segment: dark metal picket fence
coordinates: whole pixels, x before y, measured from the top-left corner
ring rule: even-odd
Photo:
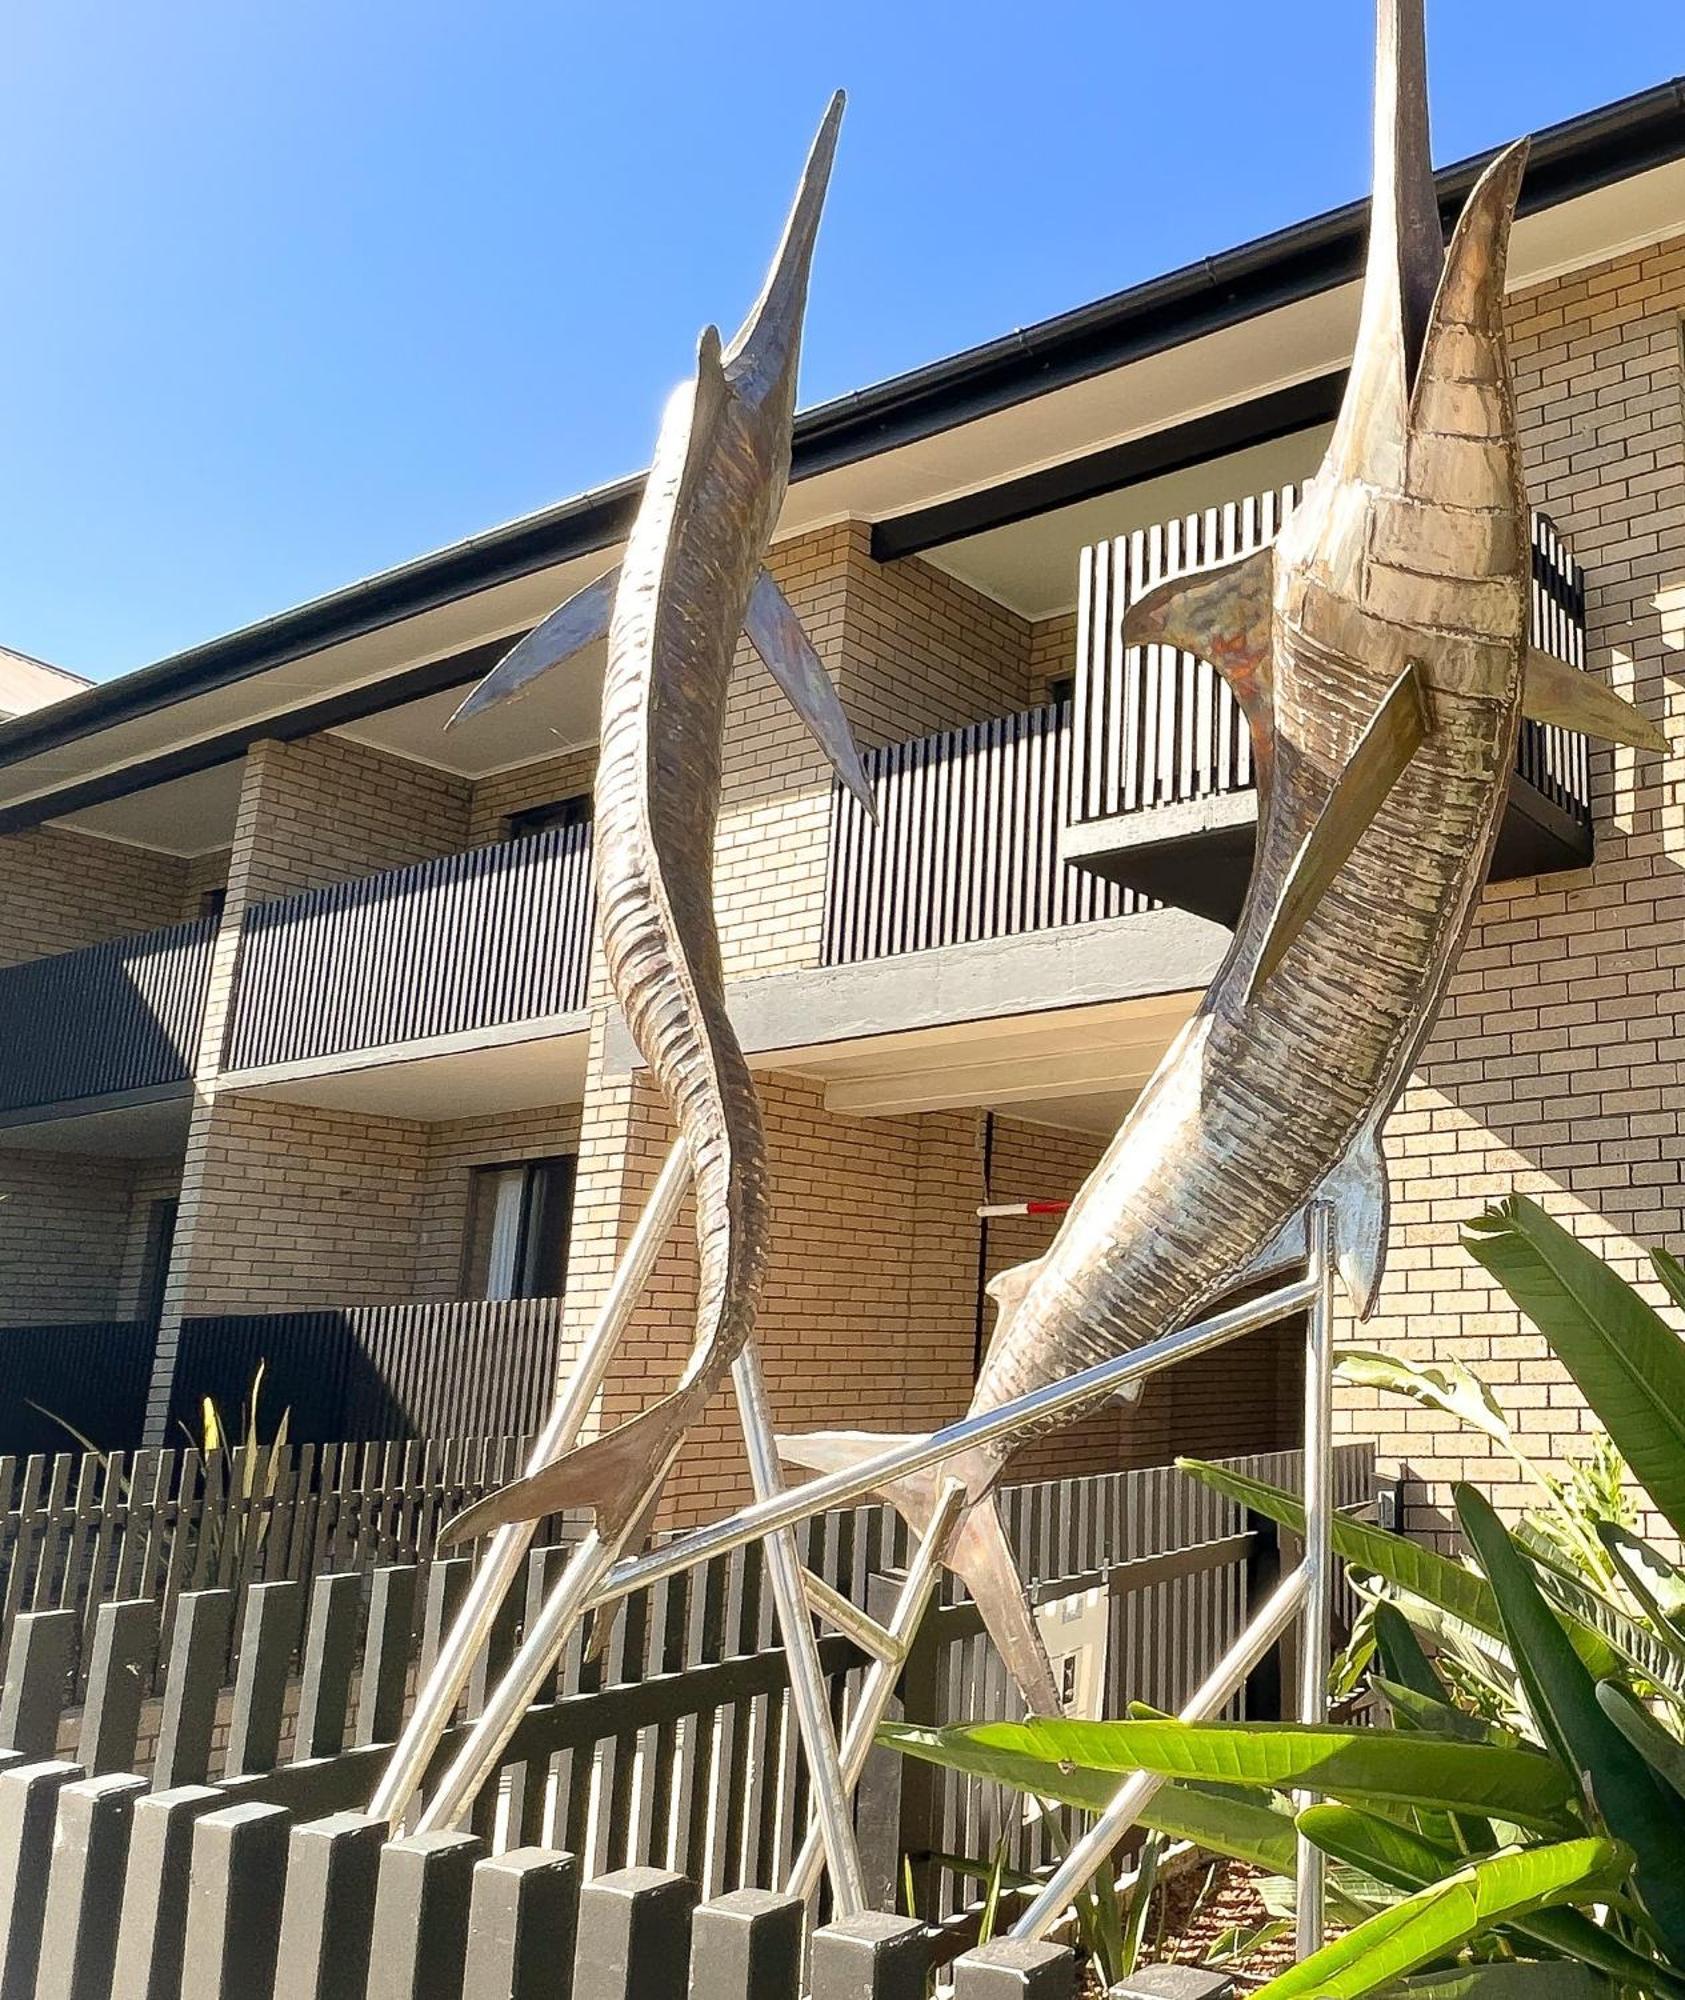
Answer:
[[[233,1686],[224,1685],[236,1596],[225,1586],[185,1592],[177,1600],[159,1697],[148,1696],[163,1629],[152,1597],[106,1602],[95,1613],[79,1710],[70,1668],[79,1612],[34,1612],[17,1620],[0,1697],[0,1841],[0,1992],[15,2000],[113,1992],[183,2000],[239,1988],[241,2000],[307,1993],[468,2000],[540,1989],[498,1982],[533,1937],[530,1978],[567,1994],[565,1938],[577,1882],[591,1885],[574,1992],[655,2000],[682,1994],[696,1898],[695,1943],[716,1992],[757,2000],[796,1992],[790,1908],[763,1893],[783,1877],[806,1822],[806,1786],[757,1549],[741,1550],[626,1601],[597,1661],[576,1641],[523,1720],[463,1834],[396,1841],[358,1816],[469,1576],[466,1558],[249,1585],[238,1619]],[[1131,1697],[1171,1703],[1210,1667],[1276,1559],[1270,1533],[1171,1468],[1013,1489],[1006,1498],[1013,1538],[1041,1601],[1104,1606],[1103,1707],[1114,1714]],[[1016,1867],[1045,1865],[1049,1831],[1025,1827],[990,1788],[880,1758],[861,1799],[868,1872],[881,1904],[892,1901],[905,1855],[933,1927],[845,1928],[814,1954],[812,1993],[919,1993],[932,1950],[963,1939],[968,1889],[942,1856],[988,1851],[1008,1825]],[[1009,1697],[969,1605],[950,1596],[930,1617],[902,1678],[904,1711],[935,1722],[1004,1711]],[[805,1556],[813,1569],[861,1604],[892,1586],[906,1537],[883,1509],[862,1507],[809,1524]],[[439,1754],[450,1757],[562,1557],[537,1550]],[[845,1638],[826,1636],[820,1650],[838,1713],[846,1712],[866,1662]],[[1351,1504],[1373,1488],[1373,1447],[1341,1448],[1337,1493]],[[1292,1453],[1239,1462],[1285,1484],[1297,1476]]]

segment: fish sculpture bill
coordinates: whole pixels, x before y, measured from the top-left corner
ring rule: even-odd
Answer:
[[[1421,0],[1379,0],[1376,75],[1376,183],[1359,332],[1342,408],[1321,470],[1272,545],[1235,563],[1169,580],[1128,609],[1125,643],[1170,645],[1211,661],[1231,686],[1251,728],[1260,791],[1253,879],[1232,945],[1209,990],[1072,1205],[1047,1255],[996,1280],[999,1320],[970,1405],[977,1415],[1175,1330],[1229,1293],[1314,1199],[1334,1203],[1339,1269],[1360,1314],[1372,1309],[1386,1242],[1387,1184],[1379,1134],[1431,1027],[1488,871],[1524,713],[1653,746],[1656,732],[1597,682],[1529,651],[1530,524],[1503,329],[1504,262],[1527,151],[1522,143],[1497,156],[1474,188],[1446,251],[1429,160]],[[954,1559],[1032,1713],[1057,1708],[1050,1671],[989,1498],[1006,1453],[978,1450],[885,1493],[917,1528],[929,1520],[942,1473],[963,1479],[972,1503]],[[780,1440],[787,1461],[829,1472],[883,1449],[883,1436],[837,1434]]]
[[[696,376],[670,399],[640,505],[620,565],[569,600],[506,656],[457,712],[459,722],[528,692],[537,681],[605,632],[608,644],[595,798],[594,866],[604,965],[637,1046],[663,1090],[688,1149],[695,1197],[699,1273],[695,1346],[678,1388],[632,1420],[484,1499],[445,1527],[443,1539],[458,1540],[563,1508],[592,1509],[602,1534],[625,1539],[647,1515],[686,1436],[752,1334],[764,1279],[770,1221],[766,1138],[754,1083],[728,1016],[712,885],[729,684],[742,631],[868,811],[873,797],[835,691],[791,608],[763,563],[788,484],[799,347],[811,259],[844,103],[838,92],[818,132],[781,245],[761,297],[728,347],[711,327],[700,338]]]

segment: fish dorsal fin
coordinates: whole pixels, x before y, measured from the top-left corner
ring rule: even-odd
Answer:
[[[1384,1270],[1390,1203],[1388,1172],[1377,1121],[1367,1121],[1324,1184],[1320,1196],[1333,1206],[1335,1262],[1357,1318],[1366,1320],[1373,1312]]]
[[[1644,749],[1665,752],[1669,742],[1660,728],[1600,679],[1534,647],[1525,661],[1522,694],[1522,713],[1537,722]]]
[[[1275,567],[1273,548],[1265,546],[1237,559],[1185,573],[1154,585],[1127,607],[1122,635],[1127,646],[1157,644],[1192,653],[1214,666],[1233,691],[1256,732],[1268,725],[1270,714],[1270,675]]]
[[[778,249],[761,294],[724,353],[724,364],[738,393],[749,399],[787,383],[792,400],[811,262],[846,101],[844,92],[834,93],[815,138]]]
[[[1472,381],[1497,384],[1502,378],[1503,311],[1509,238],[1528,158],[1529,142],[1523,138],[1504,150],[1489,164],[1474,187],[1455,226],[1430,318],[1422,361],[1414,387],[1411,412],[1413,423],[1422,419],[1424,404],[1439,382]]]
[[[524,696],[538,679],[567,662],[589,644],[607,635],[621,568],[618,564],[573,594],[503,656],[451,716],[447,729],[505,702]]]
[[[1307,923],[1329,885],[1383,805],[1393,786],[1432,726],[1426,681],[1413,660],[1401,671],[1361,736],[1290,868],[1271,917],[1246,993],[1249,1001],[1263,988]]]
[[[762,568],[751,593],[744,628],[759,657],[829,759],[842,781],[875,821],[877,814],[876,799],[836,691],[796,612],[769,571]]]
[[[1373,194],[1360,316],[1351,370],[1327,460],[1337,475],[1398,489],[1409,397],[1443,263],[1443,241],[1432,171],[1426,76],[1423,0],[1377,0],[1373,122]]]

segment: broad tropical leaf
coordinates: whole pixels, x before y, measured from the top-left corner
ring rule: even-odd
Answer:
[[[1202,1781],[1284,1791],[1309,1790],[1360,1801],[1495,1815],[1517,1825],[1558,1830],[1573,1795],[1568,1775],[1556,1762],[1529,1749],[1509,1750],[1430,1737],[1422,1733],[1281,1724],[1031,1720],[1021,1724],[983,1723],[934,1730],[901,1724],[884,1725],[880,1739],[914,1756],[1035,1791],[1024,1771],[1071,1766],[1065,1786],[1109,1772],[1113,1780],[1136,1769],[1195,1783]]]
[[[1677,1858],[1685,1848],[1685,1814],[1598,1704],[1594,1683],[1542,1592],[1531,1568],[1484,1496],[1465,1484],[1454,1493],[1462,1527],[1496,1593],[1514,1661],[1536,1724],[1567,1770],[1584,1774],[1606,1825],[1634,1852],[1634,1883],[1674,1962],[1685,1964],[1685,1883],[1680,1877]]]
[[[1384,2000],[1617,2000],[1618,1987],[1589,1967],[1554,1964],[1546,1968],[1525,1961],[1465,1967],[1452,1972],[1419,1974],[1386,1989]]]
[[[1597,1255],[1526,1197],[1516,1196],[1488,1210],[1464,1229],[1464,1244],[1547,1339],[1657,1507],[1676,1531],[1685,1535],[1685,1344],[1637,1292]]]
[[[1629,1692],[1612,1681],[1599,1682],[1596,1691],[1598,1704],[1658,1780],[1685,1799],[1685,1745],[1667,1732]]]
[[[1335,1861],[1361,1869],[1396,1888],[1410,1893],[1442,1880],[1466,1865],[1467,1857],[1392,1822],[1344,1805],[1322,1804],[1306,1807],[1298,1816],[1299,1829]],[[1579,1910],[1566,1907],[1535,1912],[1514,1922],[1512,1928],[1535,1946],[1605,1971],[1622,1983],[1669,1996],[1669,2000],[1685,1996],[1685,1979],[1669,1973]]]
[[[1536,1911],[1567,1903],[1596,1900],[1618,1876],[1621,1854],[1613,1843],[1598,1839],[1580,1839],[1484,1856],[1449,1878],[1420,1891],[1329,1944],[1261,1988],[1255,2000],[1346,2000],[1380,1991],[1414,1971],[1455,1952],[1481,1934]]]
[[[1341,1346],[1335,1353],[1336,1373],[1352,1384],[1410,1398],[1425,1407],[1434,1408],[1487,1435],[1528,1470],[1540,1484],[1550,1490],[1550,1481],[1521,1451],[1507,1417],[1489,1387],[1470,1370],[1452,1359],[1417,1364],[1377,1350]]]
[[[1623,1581],[1645,1610],[1662,1641],[1679,1653],[1685,1653],[1685,1577],[1650,1543],[1616,1522],[1600,1521],[1597,1532]]]
[[[1477,1572],[1403,1537],[1336,1512],[1331,1537],[1335,1552],[1348,1564],[1376,1575],[1394,1591],[1429,1604],[1478,1635],[1501,1642],[1503,1630],[1488,1583]],[[1179,1459],[1178,1466],[1239,1503],[1302,1535],[1304,1524],[1304,1503],[1298,1496],[1225,1467],[1194,1459]],[[1619,1673],[1625,1663],[1650,1671],[1647,1660],[1629,1661],[1606,1633],[1575,1615],[1570,1607],[1567,1613],[1572,1641],[1594,1679]]]

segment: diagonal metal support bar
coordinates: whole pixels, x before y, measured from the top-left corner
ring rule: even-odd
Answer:
[[[420,1691],[410,1719],[386,1766],[370,1804],[370,1815],[398,1825],[414,1800],[507,1592],[515,1581],[537,1531],[537,1521],[499,1528],[484,1554],[464,1602]],[[678,1213],[690,1182],[688,1150],[681,1140],[672,1146],[583,1346],[577,1367],[530,1451],[525,1470],[530,1476],[574,1444],[605,1377],[622,1333]]]
[[[905,1655],[905,1648],[891,1636],[889,1630],[811,1570],[804,1570],[802,1580],[809,1607],[817,1617],[857,1645],[873,1659],[899,1664]]]

